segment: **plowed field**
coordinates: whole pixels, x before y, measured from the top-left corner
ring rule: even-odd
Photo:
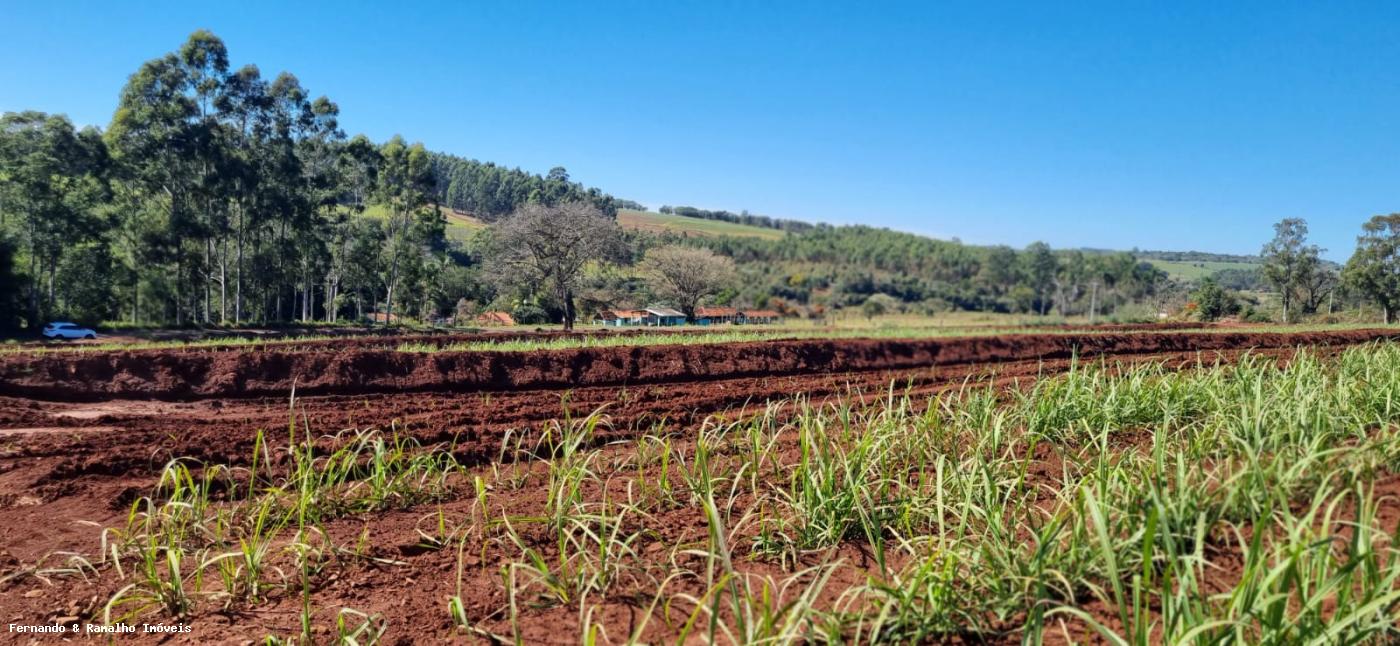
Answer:
[[[635,462],[641,479],[661,477],[639,459],[639,438],[668,437],[684,455],[705,420],[742,420],[763,412],[779,422],[800,406],[839,400],[860,405],[897,395],[925,403],[937,393],[988,383],[1014,391],[1093,359],[1109,366],[1161,362],[1174,369],[1233,362],[1246,353],[1287,362],[1301,346],[1328,357],[1357,344],[1400,340],[1395,330],[1300,333],[1120,329],[1089,332],[914,340],[794,340],[710,345],[610,347],[524,352],[398,352],[399,340],[369,339],[266,346],[0,355],[0,613],[5,623],[82,625],[110,620],[137,604],[108,604],[140,580],[135,559],[109,558],[120,530],[130,536],[134,503],[167,499],[160,481],[172,459],[187,459],[197,479],[214,464],[234,470],[234,481],[281,477],[294,470],[294,447],[305,436],[319,456],[335,450],[345,429],[372,429],[413,441],[411,452],[437,448],[462,468],[442,490],[419,500],[337,512],[317,526],[328,545],[314,577],[285,554],[294,541],[283,534],[270,549],[267,590],[252,594],[214,577],[216,552],[187,557],[178,576],[162,560],[157,578],[181,580],[189,605],[174,607],[162,596],[126,621],[188,625],[189,633],[124,635],[120,641],[261,643],[265,636],[312,635],[313,642],[334,642],[343,624],[379,632],[381,643],[427,643],[521,638],[524,643],[577,643],[581,625],[603,625],[610,643],[698,638],[683,628],[707,591],[703,581],[675,582],[675,609],[653,607],[666,577],[621,579],[584,598],[552,593],[510,597],[502,573],[528,547],[548,560],[559,545],[546,530],[520,519],[509,542],[476,511],[487,506],[504,519],[538,517],[546,503],[543,483],[550,460],[539,460],[542,438],[557,458],[560,430],[597,411],[599,423],[580,444],[611,465]],[[642,532],[628,547],[640,558],[694,559],[673,546],[704,547],[705,517],[684,506],[661,506],[622,524]],[[865,569],[841,570],[823,587],[818,604],[834,604],[873,567],[865,543],[846,539],[822,554],[799,550],[790,560],[746,560],[741,571],[772,575],[796,572],[835,553]],[[1019,641],[1016,616],[972,633],[940,632],[934,641]],[[0,641],[52,643],[60,637],[0,631]],[[438,545],[424,537],[472,522],[482,525]],[[622,486],[617,478],[588,482],[582,495],[601,495]],[[225,483],[212,488],[215,504],[235,503],[239,487]],[[1032,470],[1054,473],[1062,459],[1041,451]],[[448,603],[456,596],[469,627],[456,627]],[[492,483],[488,506],[472,483]],[[730,539],[748,542],[756,529],[749,526]],[[195,559],[212,562],[197,583]],[[1081,625],[1072,634],[1093,639]]]

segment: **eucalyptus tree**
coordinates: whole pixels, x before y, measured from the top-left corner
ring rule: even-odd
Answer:
[[[256,65],[246,65],[227,77],[224,96],[226,159],[225,171],[230,187],[230,215],[234,246],[231,259],[225,244],[220,263],[220,284],[226,288],[230,264],[233,270],[234,293],[232,299],[233,322],[240,325],[244,319],[244,295],[247,249],[253,229],[261,223],[260,199],[261,142],[269,129],[270,102],[266,83]]]
[[[1308,227],[1305,220],[1297,218],[1287,218],[1274,225],[1275,237],[1263,246],[1261,253],[1263,261],[1263,278],[1280,295],[1283,323],[1289,323],[1296,293],[1311,267],[1316,267],[1320,251],[1317,246],[1307,244]]]
[[[1387,215],[1376,215],[1363,225],[1363,233],[1358,238],[1357,249],[1344,268],[1343,275],[1347,285],[1360,291],[1376,301],[1382,307],[1384,323],[1389,324],[1396,307],[1400,305],[1400,212]]]
[[[1021,258],[1023,266],[1021,274],[1028,282],[1030,288],[1035,292],[1039,314],[1043,316],[1047,314],[1050,301],[1050,290],[1057,275],[1059,264],[1048,244],[1041,242],[1035,242],[1027,247]]]
[[[78,131],[66,117],[30,111],[0,115],[0,236],[7,229],[15,229],[28,262],[27,319],[32,326],[53,310],[57,288],[56,276],[65,252],[74,244],[100,240],[107,225],[100,208],[108,201],[106,180],[109,158],[97,132],[91,129]]]
[[[406,144],[401,137],[396,136],[380,148],[380,161],[376,191],[376,199],[388,209],[384,223],[383,270],[382,280],[385,290],[386,323],[392,319],[395,301],[404,276],[413,270],[427,247],[442,243],[442,216],[430,201],[434,186],[427,152],[421,143]]]
[[[180,324],[191,309],[185,299],[191,297],[185,284],[191,260],[182,242],[201,233],[196,216],[205,177],[200,168],[203,158],[201,147],[208,140],[198,132],[204,125],[200,117],[202,107],[196,95],[196,81],[205,84],[199,91],[207,96],[212,81],[186,65],[185,60],[199,61],[205,55],[197,53],[213,47],[213,43],[197,31],[179,54],[171,53],[143,64],[128,80],[121,93],[117,110],[105,136],[122,180],[131,184],[138,199],[157,205],[163,213],[163,227],[171,233],[158,241],[165,246],[174,263],[173,299],[175,323]],[[147,271],[160,268],[138,267],[136,272]]]

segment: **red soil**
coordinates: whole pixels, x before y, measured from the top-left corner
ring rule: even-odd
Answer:
[[[596,439],[601,442],[633,437],[665,419],[671,431],[690,427],[708,415],[738,415],[746,408],[803,394],[816,400],[854,390],[877,396],[895,383],[916,393],[930,393],[994,373],[999,380],[1031,379],[1068,368],[1073,354],[1187,362],[1232,360],[1251,347],[1266,355],[1286,356],[1299,345],[1339,347],[1375,340],[1400,338],[1400,332],[1374,331],[1283,334],[1215,333],[1038,335],[909,341],[785,341],[724,345],[624,347],[521,353],[404,353],[358,347],[296,351],[128,351],[0,357],[0,589],[0,622],[38,623],[92,612],[93,598],[109,599],[115,582],[56,581],[52,587],[30,577],[4,580],[55,552],[97,553],[100,526],[119,525],[131,500],[148,492],[166,461],[179,456],[232,465],[247,464],[257,429],[284,434],[289,420],[288,394],[296,383],[296,417],[320,433],[352,427],[393,427],[426,443],[453,441],[458,457],[468,464],[490,465],[507,430],[537,431],[544,422],[605,407],[614,424]],[[368,528],[371,542],[407,567],[354,569],[316,596],[318,608],[348,606],[383,614],[391,627],[389,642],[434,641],[452,633],[443,599],[454,592],[455,553],[399,554],[396,547],[416,543],[415,524],[435,508],[348,519],[329,529],[345,541]],[[203,617],[195,634],[174,641],[241,641],[295,631],[296,603],[283,603],[264,614]],[[474,612],[485,616],[499,599],[499,575],[483,564],[479,578],[468,581]],[[539,503],[537,492],[500,493],[501,504],[525,511]],[[547,622],[526,629],[542,641],[572,642],[577,636],[550,634]],[[687,517],[665,541],[703,538]],[[470,495],[444,507],[469,514]],[[0,631],[0,643],[20,637]],[[572,622],[576,608],[559,616]]]
[[[1341,332],[1297,333],[1037,334],[916,340],[793,340],[721,344],[627,346],[523,352],[404,352],[355,348],[312,352],[267,347],[255,352],[141,350],[82,353],[13,354],[0,358],[0,395],[75,401],[122,397],[174,400],[279,396],[293,391],[310,396],[428,391],[475,392],[675,383],[746,377],[909,369],[934,366],[1090,356],[1345,344],[1400,338],[1400,331],[1360,330]]]

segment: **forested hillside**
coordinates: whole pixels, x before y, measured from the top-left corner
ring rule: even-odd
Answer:
[[[1055,251],[1040,242],[1020,251],[1005,246],[980,247],[866,226],[819,226],[805,233],[772,240],[753,238],[687,238],[686,244],[708,248],[734,259],[745,276],[733,296],[742,302],[774,297],[786,302],[827,307],[853,307],[880,293],[926,313],[955,309],[987,311],[1075,314],[1112,312],[1122,304],[1145,301],[1163,286],[1166,275],[1129,254],[1088,254],[1078,251]]]
[[[434,152],[430,157],[430,165],[434,183],[434,197],[437,202],[453,210],[470,214],[486,222],[493,222],[511,213],[522,204],[533,201],[554,204],[575,201],[585,201],[594,205],[607,215],[614,215],[618,209],[614,199],[595,188],[586,188],[578,183],[570,182],[566,169],[557,166],[544,176],[527,173],[519,169],[508,169],[489,162],[483,162]]]
[[[381,143],[343,132],[337,103],[315,95],[288,72],[266,77],[256,65],[234,66],[222,40],[201,30],[175,51],[141,65],[128,79],[108,127],[77,129],[65,116],[31,111],[4,114],[0,130],[0,327],[32,330],[54,318],[146,325],[226,325],[419,319],[505,308],[527,324],[588,316],[591,309],[686,300],[768,307],[815,317],[835,309],[937,311],[953,309],[1067,314],[1113,314],[1132,303],[1147,303],[1164,284],[1164,274],[1130,255],[1056,251],[1041,243],[1022,249],[971,246],[865,226],[833,227],[747,214],[676,207],[666,217],[696,223],[688,228],[663,221],[618,227],[617,205],[640,206],[572,181],[562,167],[541,175],[441,153],[396,137]],[[701,294],[680,294],[660,276],[682,261],[709,272],[716,283]],[[531,264],[513,254],[523,247],[573,256]]]

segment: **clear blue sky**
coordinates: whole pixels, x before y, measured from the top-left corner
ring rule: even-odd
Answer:
[[[75,3],[0,0],[0,110],[31,109],[68,113],[77,123],[107,125],[123,80],[143,61],[173,50],[195,28],[210,28],[227,42],[234,64],[255,63],[268,75],[287,69],[341,105],[345,130],[382,139],[397,133],[435,149],[541,172],[563,164],[577,180],[650,205],[685,204],[841,223],[861,222],[973,242],[1023,245],[1039,238],[1056,245],[1255,253],[1279,217],[1305,217],[1331,258],[1344,260],[1365,217],[1400,210],[1400,3],[1026,3],[883,3],[631,2],[618,4],[517,2],[370,3]]]

